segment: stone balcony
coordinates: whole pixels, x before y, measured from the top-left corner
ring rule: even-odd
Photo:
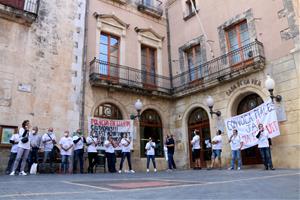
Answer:
[[[158,0],[137,0],[136,3],[137,7],[139,11],[152,16],[153,17],[157,18],[161,18],[163,14],[162,2]]]

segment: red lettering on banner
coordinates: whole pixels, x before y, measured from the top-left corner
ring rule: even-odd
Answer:
[[[269,134],[271,134],[279,129],[278,128],[278,127],[275,121],[273,122],[272,122],[266,125],[266,128]]]

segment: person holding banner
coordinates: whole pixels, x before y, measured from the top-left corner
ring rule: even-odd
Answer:
[[[235,161],[237,160],[238,161],[238,165],[237,170],[240,170],[241,168],[242,163],[241,160],[241,150],[243,146],[243,143],[240,136],[239,137],[237,129],[233,129],[233,133],[230,137],[229,142],[231,146],[232,153],[231,166],[228,170],[233,170],[235,165]]]
[[[146,154],[147,152],[147,173],[149,172],[149,168],[150,160],[151,159],[153,164],[154,170],[154,172],[157,172],[155,158],[155,149],[156,145],[155,142],[153,142],[151,137],[149,137],[149,140],[145,147],[146,151],[147,150]]]
[[[221,169],[221,159],[222,143],[222,139],[221,132],[222,134],[221,130],[218,130],[216,134],[212,140],[212,163],[210,168],[208,168],[208,170],[213,168],[215,163],[218,162],[219,166],[219,169]],[[217,162],[216,160],[217,158]]]
[[[108,169],[110,173],[115,173],[117,172],[115,167],[116,159],[115,153],[115,149],[118,145],[116,143],[113,139],[111,135],[108,135],[108,138],[104,143],[106,155],[108,165]]]
[[[131,142],[129,138],[128,139],[128,135],[125,131],[125,133],[123,133],[123,137],[120,142],[120,143],[122,150],[122,156],[120,164],[119,173],[122,173],[123,164],[125,160],[126,157],[127,159],[129,170],[130,173],[136,173],[134,172],[136,171],[132,170],[131,161],[131,152],[130,154],[131,148],[130,150],[131,146],[130,147]],[[125,171],[126,173],[126,170]]]
[[[196,170],[201,169],[201,165],[200,152],[201,149],[200,142],[199,130],[196,130],[195,128],[194,133],[195,134],[192,140],[191,141],[193,152],[193,158],[195,159],[195,163],[194,168]]]
[[[260,151],[263,162],[266,170],[270,169],[271,170],[275,170],[273,167],[271,156],[270,146],[271,144],[269,136],[268,138],[268,133],[264,128],[263,124],[259,124],[258,126],[259,130],[256,136],[256,137],[258,140],[258,147]]]

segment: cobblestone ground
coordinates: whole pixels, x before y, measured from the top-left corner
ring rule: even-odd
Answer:
[[[208,171],[204,170],[195,171],[191,170],[167,172],[158,172],[127,174],[112,174],[106,173],[75,175],[41,175],[19,176],[0,176],[0,199],[54,199],[58,200],[65,199],[79,200],[86,199],[176,199],[300,199],[300,170],[285,170],[265,171],[258,169],[248,169],[239,171],[217,170]]]

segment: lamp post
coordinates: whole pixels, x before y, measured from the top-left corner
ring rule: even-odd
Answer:
[[[214,101],[214,99],[210,96],[208,96],[206,100],[206,103],[210,110],[210,113],[212,117],[214,113],[215,115],[219,116],[217,117],[221,116],[221,112],[219,111],[215,111],[217,112],[213,111]]]
[[[134,120],[135,119],[137,118],[140,119],[140,113],[142,109],[143,105],[143,103],[139,100],[141,99],[137,99],[137,100],[134,105],[135,108],[137,112],[137,115],[132,114],[130,115],[130,119]]]
[[[270,94],[270,96],[272,100],[273,103],[275,98],[276,102],[280,102],[282,100],[282,96],[280,95],[275,96],[273,93],[275,86],[275,81],[268,75],[267,74],[267,79],[265,81],[265,86],[269,92]]]

